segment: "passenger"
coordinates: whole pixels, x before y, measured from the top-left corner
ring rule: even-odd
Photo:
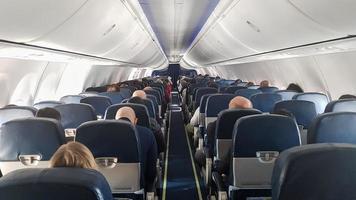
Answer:
[[[116,92],[120,91],[120,87],[116,84],[112,84],[107,86],[106,87],[106,92]]]
[[[264,80],[260,82],[260,88],[269,87],[269,81],[268,80]]]
[[[146,181],[146,185],[154,183],[154,181],[156,177],[156,162],[158,157],[157,152],[157,145],[155,137],[152,131],[144,127],[137,125],[136,126],[138,118],[137,120],[135,113],[133,109],[129,107],[122,107],[117,111],[115,119],[120,120],[124,120],[129,122],[135,126],[138,133],[138,135],[140,142],[142,152],[140,153],[142,161],[143,161],[142,165],[144,170],[144,176]]]
[[[345,95],[341,95],[339,98],[339,100],[346,99],[356,99],[356,96],[355,95],[347,94],[343,94]]]
[[[210,151],[205,153],[207,153],[211,156],[212,156],[215,142],[214,141],[215,137],[215,133],[217,122],[218,121],[215,121],[208,124],[206,134],[206,146],[209,150]],[[236,96],[238,97],[233,98],[229,103],[228,109],[250,109],[253,107],[251,101],[246,98],[241,96]],[[198,164],[205,167],[206,155],[202,150],[198,150],[195,154],[195,158]]]
[[[245,86],[247,87],[255,85],[254,84],[254,83],[250,81],[248,82],[247,82]]]
[[[142,90],[137,90],[133,92],[132,97],[140,97],[142,99],[147,99],[146,93]]]
[[[60,114],[56,109],[47,107],[45,108],[39,109],[36,114],[36,117],[40,117],[56,119],[56,120],[61,121],[61,116]]]
[[[68,143],[63,145],[55,152],[50,161],[50,167],[54,168],[57,167],[67,167],[78,168],[97,169],[97,166],[94,158],[93,155],[89,149],[84,145],[78,142],[70,142]]]
[[[294,83],[290,83],[286,89],[287,90],[291,90],[299,93],[303,93],[304,91],[299,85]]]

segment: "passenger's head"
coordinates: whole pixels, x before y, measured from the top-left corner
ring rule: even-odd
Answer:
[[[302,88],[297,84],[293,83],[290,83],[286,89],[287,90],[291,90],[299,93],[303,93],[304,92]]]
[[[132,108],[128,107],[123,107],[119,109],[116,114],[115,119],[120,120],[118,119],[122,120],[126,120],[131,122],[131,123],[135,125],[137,124],[137,120],[135,112]]]
[[[55,152],[50,161],[50,167],[65,167],[78,168],[97,169],[97,165],[96,165],[94,157],[90,150],[87,147],[80,143],[76,142],[70,142],[68,143],[63,145]]]
[[[254,83],[250,81],[248,82],[247,82],[245,86],[247,87],[255,85],[254,84]]]
[[[229,102],[229,109],[250,109],[252,108],[252,104],[250,100],[246,98],[241,96],[238,96],[234,98]]]
[[[356,99],[356,96],[355,95],[347,94],[343,94],[345,95],[341,95],[339,98],[339,100],[346,99]]]
[[[55,119],[59,121],[61,120],[61,116],[59,112],[56,109],[47,107],[45,108],[39,109],[36,114],[36,117],[42,117]]]
[[[145,90],[152,90],[153,88],[149,86],[148,86],[143,89]]]
[[[134,93],[132,95],[132,97],[138,97],[142,99],[146,99],[146,93],[142,90],[138,90],[134,91]]]
[[[106,91],[109,92],[116,92],[120,90],[120,87],[118,85],[114,84],[106,86]]]
[[[213,82],[209,82],[208,85],[208,87],[214,88],[218,89],[219,87],[219,85],[217,83]]]
[[[260,85],[261,89],[263,87],[269,87],[269,81],[268,80],[264,80],[260,82]]]

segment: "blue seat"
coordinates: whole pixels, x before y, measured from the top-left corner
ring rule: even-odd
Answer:
[[[138,117],[137,125],[144,126],[142,127],[150,128],[149,116],[148,113],[147,109],[144,105],[131,103],[122,103],[120,104],[115,104],[108,107],[105,114],[105,118],[106,120],[115,119],[116,114],[119,109],[126,106],[132,108],[135,112],[137,119]]]
[[[316,117],[317,115],[315,105],[313,102],[301,100],[287,100],[285,101],[281,101],[276,103],[274,108],[274,112],[278,111],[279,110],[286,110],[292,113],[295,117],[297,121],[298,125],[302,125],[305,129],[308,129],[311,123]]]
[[[279,90],[274,93],[276,93],[281,95],[282,96],[282,100],[292,100],[294,95],[298,94],[297,92],[290,90]]]
[[[247,87],[241,86],[229,86],[231,87],[227,87],[224,92],[230,94],[235,94],[236,91],[244,89],[247,89]]]
[[[1,150],[0,153],[0,169],[3,175],[20,168],[29,168],[48,167],[50,159],[54,153],[61,145],[65,143],[64,131],[63,129],[57,120],[45,118],[28,118],[24,119],[18,119],[6,122],[1,126],[0,143]]]
[[[207,87],[203,87],[205,88],[200,88],[198,89],[194,100],[195,104],[195,109],[200,106],[200,102],[203,96],[203,95],[210,94],[218,93],[218,90],[215,88]]]
[[[64,105],[59,105],[55,107],[54,108],[60,113],[61,117],[61,121],[62,127],[65,129],[71,129],[71,128],[75,129],[80,125],[85,122],[90,121],[97,120],[97,117],[93,107],[91,105],[87,104],[62,104]]]
[[[219,93],[225,93],[225,91],[227,87],[225,86],[220,86],[218,90]]]
[[[29,117],[33,117],[36,115],[37,109],[33,108],[35,107],[21,106],[7,106],[9,107],[0,108],[0,125],[8,121],[16,119]]]
[[[152,89],[147,89],[145,90],[144,90],[146,94],[155,96],[157,99],[159,105],[162,105],[162,97],[159,92],[159,91]]]
[[[250,89],[259,89],[261,87],[258,85],[251,85],[246,88]]]
[[[68,104],[69,103],[80,103],[80,100],[86,97],[83,95],[67,95],[62,97],[61,96],[60,101]]]
[[[242,90],[237,90],[235,93],[235,95],[244,97],[248,99],[250,99],[253,95],[257,94],[261,94],[263,92],[257,89],[240,89]]]
[[[52,108],[58,105],[60,105],[64,104],[64,102],[58,101],[40,101],[42,102],[38,102],[33,105],[33,107],[39,110],[40,109],[48,107]]]
[[[277,157],[279,153],[292,147],[301,145],[301,142],[298,127],[294,120],[290,117],[278,115],[250,115],[252,116],[241,117],[236,123],[234,128],[232,153],[233,157],[231,162],[233,167],[230,172],[230,187],[232,191],[230,194],[238,197],[244,199],[247,197],[265,197],[270,195],[270,182],[274,165],[274,161]]]
[[[138,97],[135,97],[128,99],[127,103],[136,103],[144,105],[147,109],[150,119],[151,118],[155,119],[156,117],[155,109],[154,107],[154,103],[149,99],[141,99]],[[139,98],[140,100],[136,99]]]
[[[133,88],[129,88],[128,86],[126,87],[120,87],[120,92],[121,94],[124,99],[129,98],[130,98],[132,94],[135,90],[132,91]]]
[[[159,105],[156,97],[155,96],[146,94],[146,98],[150,100],[151,100],[151,103],[152,101],[154,107],[155,113],[156,114],[160,113],[160,109],[161,109],[160,105]],[[156,117],[157,119],[157,116]]]
[[[103,117],[107,108],[111,105],[112,105],[111,99],[109,97],[99,96],[91,96],[89,97],[84,98],[79,102],[82,103],[83,103],[91,105],[95,110],[96,115]]]
[[[104,93],[100,93],[98,94],[102,96],[109,97],[110,99],[112,104],[114,104],[121,103],[124,98],[123,98],[121,93],[119,92],[102,92]]]
[[[0,199],[23,200],[64,200],[62,199],[71,200],[85,199],[88,200],[113,200],[110,188],[104,176],[95,170],[78,168],[48,168],[46,169],[24,169],[13,171],[0,179]]]
[[[256,94],[251,97],[251,101],[252,103],[254,108],[259,110],[263,112],[272,112],[274,107],[277,102],[282,101],[282,99],[281,95],[274,93],[262,93],[260,94]]]
[[[214,94],[210,96],[209,96],[206,103],[205,112],[205,128],[206,128],[208,124],[216,120],[219,113],[223,110],[228,109],[229,102],[236,96],[232,94]]]
[[[352,112],[337,112],[333,113],[327,113],[319,115],[313,122],[308,130],[308,144],[315,143],[349,143],[356,144],[356,113]]]
[[[76,137],[76,141],[82,143],[90,149],[96,161],[102,160],[104,162],[99,162],[99,171],[105,176],[109,183],[113,193],[125,195],[137,193],[142,195],[144,193],[143,188],[143,184],[141,168],[139,138],[135,128],[128,122],[121,120],[103,120],[101,121],[97,121],[87,122],[78,127]],[[110,168],[105,165],[110,163]]]
[[[330,101],[332,102],[328,103],[325,109],[325,113],[332,112],[356,112],[356,100],[354,99],[341,99],[343,100]]]
[[[294,148],[284,151],[279,157],[276,162],[272,178],[272,200],[315,200],[328,199],[332,200],[341,199],[355,199],[356,195],[356,190],[351,186],[356,184],[356,175],[355,171],[356,167],[356,146],[347,144],[314,144]]]
[[[264,93],[271,93],[275,92],[279,90],[279,88],[275,87],[259,87],[258,89],[262,91]]]
[[[320,114],[324,112],[325,108],[329,101],[329,99],[325,94],[319,93],[309,92],[311,93],[302,93],[296,94],[293,98],[293,99],[298,100],[304,100],[313,102],[315,104],[317,111],[318,114]]]

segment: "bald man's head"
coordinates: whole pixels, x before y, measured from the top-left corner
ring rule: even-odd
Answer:
[[[140,97],[142,99],[146,99],[146,93],[142,90],[136,90],[132,95],[132,97]]]
[[[116,114],[115,119],[121,119],[125,118],[129,120],[132,124],[136,125],[137,121],[136,115],[134,110],[132,108],[128,107],[123,107],[119,109]]]
[[[250,100],[246,98],[241,96],[238,96],[234,98],[230,101],[229,105],[229,109],[250,109],[252,108],[252,104]]]
[[[152,90],[154,88],[148,86],[143,89],[145,90]]]

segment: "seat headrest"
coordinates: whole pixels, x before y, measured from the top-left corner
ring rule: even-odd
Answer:
[[[91,97],[86,97],[82,99],[81,99],[80,103],[82,103],[89,104],[93,106],[97,115],[105,116],[104,115],[106,110],[112,103],[109,97],[101,96],[89,96]]]
[[[304,100],[314,102],[317,110],[317,113],[320,114],[324,112],[325,108],[329,101],[329,99],[325,94],[319,93],[309,92],[311,93],[299,93],[293,96],[293,99],[300,100]]]
[[[325,109],[325,113],[330,112],[356,112],[356,100],[354,99],[341,99],[343,100],[330,101],[332,102],[328,103]]]
[[[200,105],[199,112],[201,113],[205,113],[206,106],[207,100],[209,97],[213,95],[214,94],[206,94],[202,96],[201,99],[200,103],[199,107]]]
[[[254,108],[259,110],[263,112],[272,112],[275,104],[276,103],[282,100],[282,99],[281,95],[274,93],[262,93],[260,94],[256,94],[251,97],[251,101],[253,105]]]
[[[292,100],[294,96],[294,95],[298,94],[297,92],[290,90],[279,90],[274,93],[276,93],[281,95],[283,100]]]
[[[202,100],[203,95],[210,94],[218,93],[218,90],[216,88],[206,87],[204,88],[199,88],[197,91],[195,98],[195,107],[197,108],[200,104],[201,98]]]
[[[356,190],[351,186],[356,184],[356,175],[355,171],[356,167],[356,146],[347,144],[313,144],[292,148],[283,152],[276,161],[272,177],[272,199],[277,200],[325,199],[355,199],[356,195]]]
[[[216,94],[208,97],[205,109],[205,113],[206,117],[216,117],[220,111],[221,112],[223,110],[228,109],[228,107],[230,100],[234,98],[236,96],[232,94]]]
[[[33,107],[37,108],[35,109],[40,109],[48,107],[52,108],[58,105],[64,104],[64,102],[56,101],[40,101],[42,102],[38,102],[33,105]]]
[[[124,99],[129,98],[130,98],[132,94],[136,89],[132,88],[131,88],[128,86],[124,87],[120,87],[120,92],[122,96]]]
[[[291,147],[300,145],[301,141],[297,125],[293,119],[289,117],[285,116],[269,114],[262,115],[255,115],[243,117],[238,120],[237,121],[234,128],[233,139],[233,149],[235,157],[256,157],[256,152],[261,151],[276,151],[280,152]]]
[[[315,105],[313,102],[302,100],[287,100],[285,101],[281,101],[276,103],[274,108],[274,112],[278,111],[279,110],[283,110],[283,109],[288,111],[294,115],[299,125],[303,125],[306,128],[308,128],[313,120],[314,119],[315,119],[317,115]]]
[[[8,107],[0,108],[0,124],[2,124],[8,121],[16,119],[29,117],[33,117],[36,115],[37,109],[33,108],[35,107],[19,106],[10,106]]]
[[[120,103],[121,103],[121,101],[125,98],[123,98],[121,93],[119,92],[102,92],[104,93],[99,93],[99,95],[109,97],[111,101],[113,104]]]
[[[262,114],[259,110],[251,109],[228,109],[230,110],[226,110],[219,112],[216,127],[216,139],[232,139],[232,135],[235,123],[238,119],[245,116],[258,114]]]
[[[91,105],[87,104],[62,104],[64,105],[59,105],[55,107],[54,108],[60,113],[61,117],[61,121],[60,121],[64,129],[65,128],[76,128],[83,123],[88,121],[97,120],[97,117],[95,113],[94,109]]]
[[[244,97],[248,99],[250,99],[253,95],[262,93],[263,92],[257,89],[240,89],[242,90],[237,90],[235,93],[235,95]]]
[[[261,88],[257,88],[264,93],[270,93],[275,92],[279,90],[279,88],[275,87],[259,87]]]
[[[60,98],[61,103],[62,102],[67,103],[80,103],[80,100],[84,98],[86,96],[82,95],[67,95]]]
[[[150,125],[148,111],[146,107],[144,105],[131,103],[122,103],[120,104],[116,104],[111,106],[107,108],[105,115],[105,119],[109,120],[111,119],[115,119],[116,114],[119,109],[126,106],[132,108],[135,112],[137,120],[138,118],[137,125],[139,125],[148,128],[150,128]]]
[[[87,122],[78,127],[75,140],[83,144],[89,148],[93,154],[95,158],[100,157],[114,157],[118,158],[118,162],[125,163],[140,163],[139,154],[139,140],[137,136],[136,130],[129,122],[122,120],[103,120],[101,121],[95,121]]]
[[[14,171],[6,175],[0,179],[0,199],[23,200],[42,200],[46,199],[59,200],[65,199],[72,200],[84,199],[91,200],[112,200],[112,193],[109,185],[104,176],[96,170],[77,168],[47,168],[45,169],[23,169]]]
[[[57,120],[46,118],[27,118],[25,119],[18,119],[10,121],[5,123],[1,126],[0,135],[0,144],[1,148],[0,155],[0,160],[5,161],[17,161],[19,155],[29,155],[38,154],[42,156],[41,160],[49,160],[53,154],[61,145],[65,143],[65,138],[63,129]]]
[[[227,87],[225,90],[225,93],[233,94],[237,91],[243,89],[247,89],[247,87],[241,86],[229,86],[231,87]]]
[[[356,144],[356,113],[352,112],[338,112],[334,113],[326,113],[318,116],[313,122],[308,130],[308,143],[349,143]]]

